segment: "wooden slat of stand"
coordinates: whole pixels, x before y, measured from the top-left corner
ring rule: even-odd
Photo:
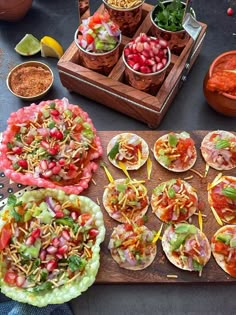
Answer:
[[[124,65],[121,57],[108,76],[103,75],[88,69],[80,65],[80,60],[79,51],[74,42],[70,46],[59,61],[58,66],[60,78],[63,85],[70,90],[76,92],[100,103],[123,113],[147,124],[151,128],[156,128],[159,124],[183,82],[181,79],[184,72],[186,75],[194,63],[200,51],[207,28],[206,24],[201,23],[202,29],[200,34],[196,43],[194,44],[191,38],[182,52],[179,56],[172,54],[172,58],[169,72],[156,95],[152,95],[138,90],[130,86],[124,82]],[[151,28],[151,21],[148,15],[154,6],[143,3],[142,23],[138,28],[134,36],[135,37],[142,32],[149,33]],[[120,52],[120,57],[126,43],[131,39],[122,35],[122,40]],[[186,69],[186,64],[189,58],[191,52],[192,56],[188,69]],[[103,12],[103,4],[97,11]]]
[[[222,270],[216,263],[213,256],[203,270],[202,276],[200,278],[197,272],[191,272],[180,270],[168,261],[162,249],[160,241],[158,241],[157,248],[157,255],[153,263],[146,269],[139,271],[133,271],[122,269],[118,265],[112,258],[108,249],[108,244],[113,227],[117,226],[119,223],[109,217],[102,204],[102,198],[104,187],[108,184],[108,180],[103,169],[99,166],[93,177],[94,182],[90,182],[89,188],[81,194],[87,196],[95,202],[99,201],[104,217],[104,221],[106,229],[106,235],[105,240],[101,247],[101,259],[100,268],[96,280],[97,283],[181,283],[218,282],[231,283],[236,281],[236,279],[231,277]],[[136,171],[129,172],[131,178],[146,180],[146,186],[150,197],[154,188],[162,182],[175,178],[179,178],[183,179],[188,178],[192,175],[192,179],[187,180],[196,190],[200,201],[204,203],[204,207],[202,213],[207,216],[203,218],[203,230],[209,240],[220,226],[217,223],[212,213],[207,201],[207,184],[212,181],[219,172],[210,168],[209,172],[206,178],[202,178],[190,171],[179,173],[170,172],[159,165],[154,158],[152,151],[156,139],[169,131],[136,131],[135,133],[141,136],[148,143],[150,151],[150,156],[153,165],[151,179],[147,181],[147,171],[146,164]],[[107,164],[108,168],[114,179],[123,178],[125,177],[122,171],[114,167],[108,160],[105,152],[107,145],[111,138],[119,133],[119,131],[101,131],[97,133],[100,136],[104,153],[102,159]],[[8,196],[9,193],[15,193],[19,191],[29,190],[35,187],[18,187],[16,183],[9,183],[9,179],[1,175],[5,175],[0,172],[0,201]],[[190,132],[191,136],[195,142],[198,156],[194,169],[204,175],[205,170],[205,163],[202,158],[199,150],[202,139],[206,135],[208,131],[202,131],[199,130]],[[158,231],[162,222],[151,212],[151,207],[149,207],[147,214],[148,219],[146,225],[152,230]],[[236,169],[223,172],[226,175],[236,176]],[[192,223],[198,226],[198,221],[197,216],[192,215]],[[168,275],[174,275],[178,278],[169,278]]]

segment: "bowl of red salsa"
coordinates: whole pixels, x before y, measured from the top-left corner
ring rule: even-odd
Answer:
[[[236,117],[236,50],[224,52],[213,60],[205,77],[203,86],[204,94],[209,105],[218,112],[227,116],[231,116]]]

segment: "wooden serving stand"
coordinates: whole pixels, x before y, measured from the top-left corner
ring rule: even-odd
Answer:
[[[103,75],[88,69],[80,65],[80,56],[79,51],[75,43],[73,42],[59,61],[58,64],[59,75],[62,83],[68,90],[73,91],[111,108],[145,123],[151,128],[156,128],[161,121],[183,82],[185,81],[188,73],[200,52],[206,32],[207,24],[200,23],[202,27],[201,31],[195,43],[191,37],[190,39],[182,52],[179,56],[172,54],[171,65],[170,63],[169,70],[163,83],[155,96],[138,90],[126,84],[124,76],[124,65],[121,57],[124,46],[132,39],[123,35],[120,51],[120,58],[108,76]],[[151,27],[151,21],[149,15],[154,6],[144,3],[143,7],[141,23],[133,37],[138,36],[141,32],[149,34]],[[101,5],[98,11],[103,12],[105,6]],[[85,12],[84,16],[87,16]]]
[[[102,204],[102,199],[104,188],[109,182],[102,167],[98,166],[97,171],[93,174],[93,181],[90,182],[88,189],[84,190],[81,194],[90,197],[94,202],[99,203],[103,213],[106,232],[105,240],[101,246],[101,255],[100,268],[96,279],[96,283],[108,283],[112,284],[119,283],[181,283],[218,282],[231,283],[236,281],[236,279],[225,273],[216,263],[212,256],[203,270],[201,277],[199,277],[198,272],[190,272],[179,269],[170,263],[163,252],[160,239],[157,244],[157,255],[152,263],[148,268],[138,271],[133,271],[120,268],[118,264],[112,259],[108,246],[109,241],[113,228],[119,224],[108,215]],[[187,180],[196,190],[200,202],[204,204],[202,211],[203,217],[203,231],[210,241],[215,232],[220,228],[213,215],[207,201],[207,184],[213,180],[219,172],[210,167],[207,177],[202,178],[190,170],[183,173],[175,173],[167,170],[160,166],[154,158],[152,151],[156,139],[169,131],[134,131],[148,143],[152,165],[151,179],[147,181],[147,167],[145,163],[138,171],[129,171],[130,177],[139,180],[145,180],[149,198],[150,198],[154,188],[162,182],[175,178],[179,178]],[[24,186],[11,182],[0,170],[0,208],[5,204],[8,193],[14,193],[18,198],[26,191],[37,188],[33,186]],[[117,131],[101,131],[97,133],[100,136],[104,152],[103,156],[98,164],[102,161],[106,163],[109,170],[114,179],[125,178],[125,176],[121,170],[113,166],[108,160],[106,154],[107,145],[111,138],[121,132]],[[197,130],[190,132],[191,136],[195,142],[198,158],[193,168],[203,175],[205,171],[205,164],[199,150],[202,139],[209,132]],[[161,225],[160,220],[151,212],[151,206],[149,206],[146,225],[151,230],[158,231]],[[198,219],[197,215],[193,215],[188,221],[198,226]],[[236,169],[223,172],[226,175],[236,176]],[[164,225],[163,231],[168,226]]]

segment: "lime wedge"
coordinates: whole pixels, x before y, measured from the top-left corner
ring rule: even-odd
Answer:
[[[60,59],[64,52],[63,48],[59,42],[55,39],[49,36],[44,36],[41,40],[40,45],[41,43],[41,56],[44,57],[52,57]]]
[[[36,38],[31,34],[26,34],[15,47],[15,51],[21,55],[26,56],[30,56],[36,54],[40,51],[40,43],[38,39]]]

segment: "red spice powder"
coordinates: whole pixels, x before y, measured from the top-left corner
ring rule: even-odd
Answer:
[[[29,97],[34,96],[40,94],[46,90],[50,85],[52,81],[52,76],[49,70],[45,69],[41,67],[32,66],[29,66],[25,67],[21,67],[15,70],[12,74],[10,80],[10,86],[13,92],[18,95],[25,97]]]

